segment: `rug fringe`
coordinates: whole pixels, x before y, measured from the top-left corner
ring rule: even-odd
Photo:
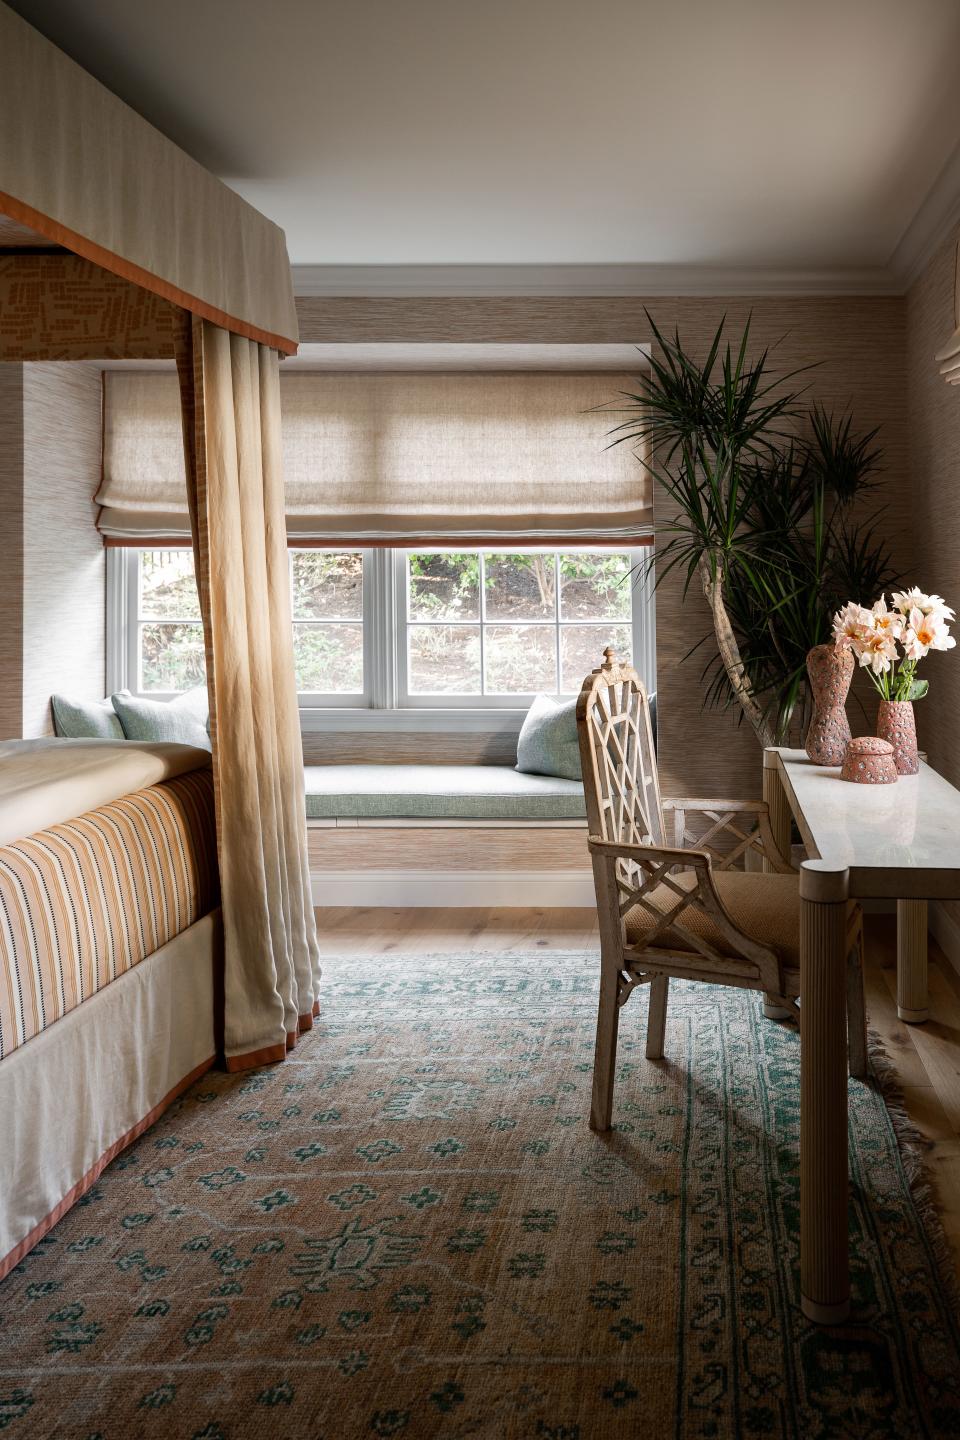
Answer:
[[[945,1294],[954,1311],[954,1317],[960,1324],[960,1281],[953,1252],[943,1227],[940,1202],[927,1158],[932,1142],[924,1137],[908,1113],[898,1072],[882,1038],[874,1029],[868,1027],[868,1055],[870,1071],[890,1118],[911,1197],[928,1242]]]

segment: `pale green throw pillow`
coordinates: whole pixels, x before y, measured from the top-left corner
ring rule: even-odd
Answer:
[[[516,768],[519,772],[555,776],[575,780],[582,779],[576,723],[576,700],[559,703],[545,695],[537,695],[524,720],[518,739]]]
[[[121,691],[112,696],[112,704],[122,727],[123,733],[128,740],[155,742],[161,741],[187,744],[210,750],[211,746],[208,730],[208,699],[206,686],[198,686],[168,701],[159,701]]]
[[[100,701],[76,700],[63,695],[54,694],[51,699],[55,730],[58,736],[68,738],[88,738],[123,739],[125,735],[110,698]]]

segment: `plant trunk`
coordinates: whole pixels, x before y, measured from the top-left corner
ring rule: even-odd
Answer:
[[[774,730],[756,697],[748,674],[742,660],[736,638],[723,599],[724,572],[719,560],[712,571],[709,556],[702,555],[698,564],[703,592],[711,611],[719,653],[730,685],[761,746],[765,748],[776,745]]]

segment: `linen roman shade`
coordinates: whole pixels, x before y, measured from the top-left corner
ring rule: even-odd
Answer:
[[[288,539],[291,544],[330,543],[342,538],[354,544],[445,542],[506,538],[534,543],[572,539],[643,539],[653,533],[650,478],[629,445],[610,446],[620,391],[637,389],[631,376],[607,372],[526,372],[293,373],[281,376],[283,466]],[[170,374],[113,371],[105,374],[104,473],[97,500],[103,507],[99,527],[112,542],[185,538],[189,530],[176,377]]]

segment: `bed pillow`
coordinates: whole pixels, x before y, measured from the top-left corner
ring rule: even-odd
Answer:
[[[90,738],[123,739],[125,735],[110,697],[100,701],[78,700],[54,693],[51,700],[55,731],[58,736],[66,738]]]
[[[211,746],[208,730],[208,694],[205,686],[198,686],[168,701],[160,701],[133,695],[128,691],[117,692],[112,697],[112,704],[121,725],[124,736],[129,740],[153,742],[161,741],[188,744],[209,750]]]
[[[582,779],[576,723],[576,699],[559,703],[547,695],[537,695],[524,720],[518,739],[516,768],[519,772],[554,776],[575,780]]]

